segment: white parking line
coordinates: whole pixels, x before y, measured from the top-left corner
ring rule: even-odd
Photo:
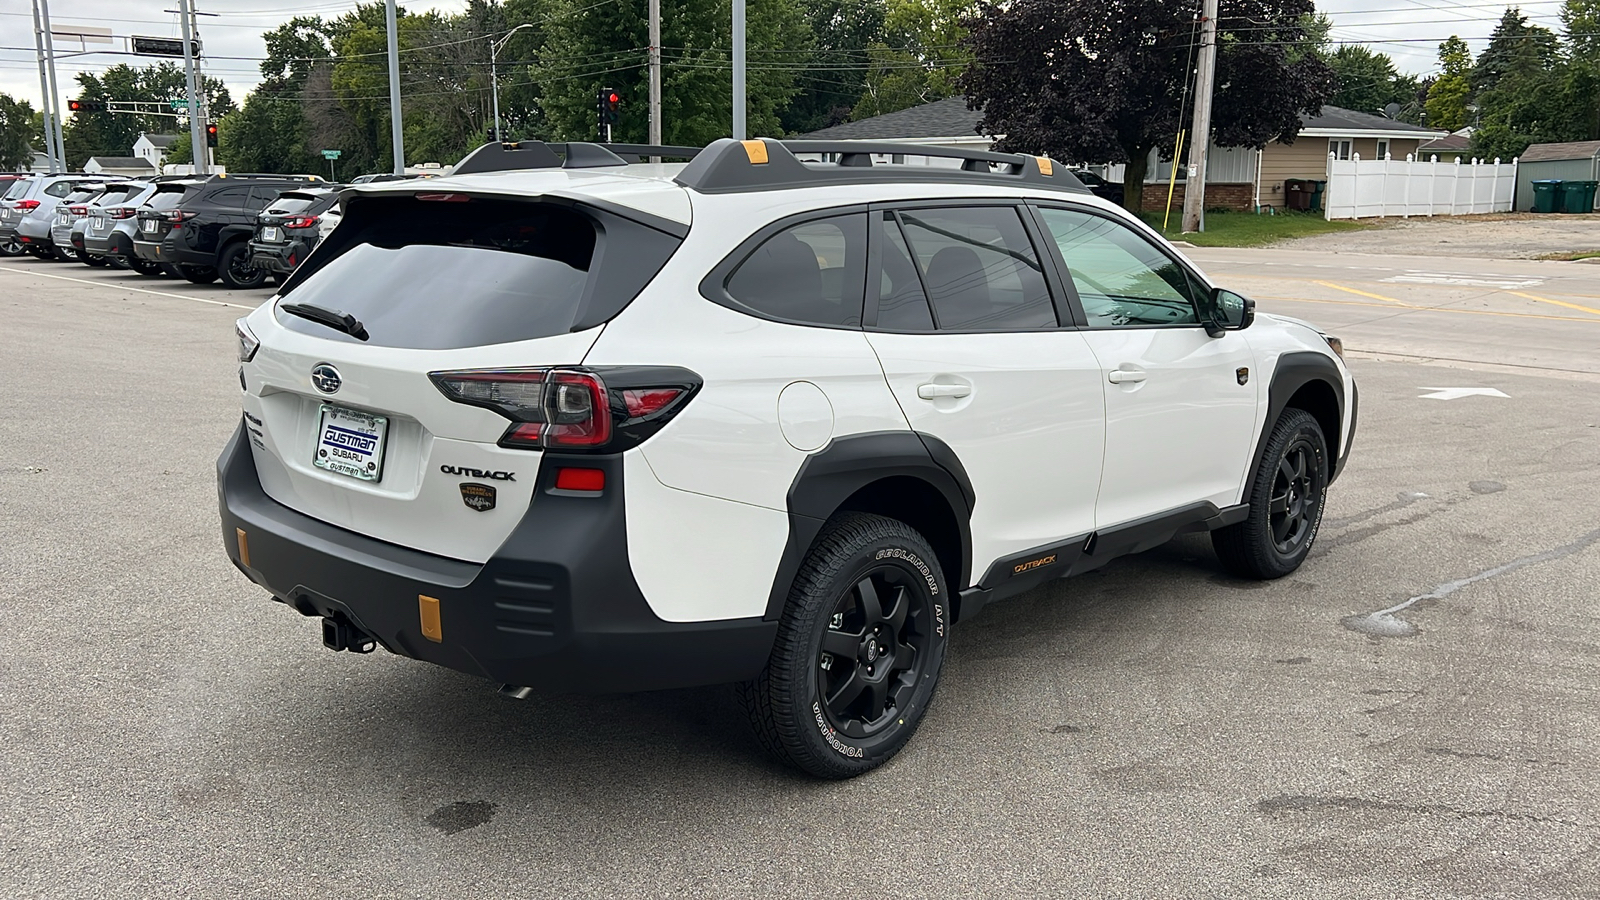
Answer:
[[[0,265],[0,270],[19,274],[67,281],[96,286],[110,287],[115,289],[227,307],[251,310],[256,309],[255,305],[245,305],[172,293],[127,286],[119,283],[111,283],[50,274]]]

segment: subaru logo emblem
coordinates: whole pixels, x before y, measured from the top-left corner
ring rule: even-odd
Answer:
[[[327,394],[337,393],[342,384],[342,377],[336,368],[330,364],[322,363],[315,366],[311,372],[311,381],[314,387],[321,392]]]

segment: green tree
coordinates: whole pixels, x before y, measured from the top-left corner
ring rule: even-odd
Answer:
[[[1561,11],[1564,34],[1564,47],[1568,61],[1563,77],[1562,91],[1575,140],[1600,139],[1600,0],[1566,0]]]
[[[181,165],[191,164],[193,160],[193,150],[190,132],[186,130],[175,136],[173,141],[168,147],[163,159],[164,164]]]
[[[1335,106],[1367,113],[1379,112],[1392,102],[1403,106],[1415,100],[1415,78],[1398,74],[1390,57],[1361,45],[1349,44],[1341,46],[1327,58],[1335,73],[1338,87],[1330,103]]]
[[[19,101],[4,93],[0,93],[0,171],[22,171],[27,169],[32,160],[34,144],[42,139],[42,128],[36,128],[36,117],[31,105],[24,101]]]
[[[1457,36],[1453,35],[1439,45],[1439,56],[1442,73],[1429,89],[1425,105],[1427,125],[1446,131],[1455,131],[1469,123],[1468,106],[1472,91],[1470,74],[1472,67],[1471,53],[1466,43]]]
[[[873,48],[884,45],[887,10],[885,0],[802,0],[802,7],[812,35],[812,49],[809,66],[796,73],[798,94],[780,115],[782,127],[788,133],[804,133],[849,121],[866,90]]]
[[[538,67],[529,74],[539,82],[538,101],[547,120],[545,137],[560,140],[594,139],[597,129],[597,98],[600,87],[615,87],[623,97],[620,121],[613,130],[614,140],[643,142],[648,136],[647,9],[643,2],[596,4],[591,0],[552,0]],[[661,6],[663,59],[663,139],[670,144],[700,145],[731,133],[731,8],[727,0],[663,0]],[[749,0],[746,13],[747,45],[752,48],[747,75],[747,125],[751,135],[782,136],[779,114],[796,94],[797,57],[803,60],[810,51],[811,34],[797,0]]]
[[[1483,157],[1508,159],[1520,155],[1530,143],[1570,139],[1574,121],[1567,104],[1561,101],[1566,64],[1553,31],[1529,24],[1516,8],[1508,8],[1493,33],[1489,44],[1471,72],[1475,87],[1474,101],[1480,126],[1473,134],[1473,151]]]
[[[1062,159],[1125,162],[1127,185],[1142,185],[1151,150],[1170,145],[1185,117],[1182,102],[1195,38],[1194,5],[1186,0],[1015,0],[1006,6],[989,6],[970,24],[971,34],[966,43],[977,59],[960,82],[972,105],[984,111],[980,126],[989,135],[1004,135],[1002,149],[1055,155]],[[1273,140],[1292,142],[1299,132],[1302,114],[1316,114],[1332,94],[1334,73],[1318,54],[1290,49],[1303,46],[1312,6],[1310,0],[1231,0],[1218,22],[1219,48],[1213,117],[1214,139],[1220,146],[1261,147]],[[1124,191],[1129,209],[1140,209],[1142,191]]]
[[[973,0],[888,0],[885,28],[886,42],[872,47],[863,96],[855,108],[853,118],[859,119],[907,108],[958,94],[958,78],[971,62],[972,53],[961,43],[968,33],[964,23],[982,8],[982,4]]]

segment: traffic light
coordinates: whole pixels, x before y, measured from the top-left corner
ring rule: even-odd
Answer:
[[[598,92],[597,99],[597,107],[599,131],[602,140],[609,140],[611,136],[610,129],[620,121],[620,112],[621,98],[619,92],[615,88],[605,87]]]
[[[501,142],[502,138],[495,128],[492,126],[486,129],[485,136],[486,142],[491,143]]]
[[[92,101],[70,100],[68,106],[71,113],[86,112],[96,112],[105,111],[107,107],[106,103],[97,101]]]
[[[213,148],[218,146],[218,126],[214,122],[206,125],[206,145]]]

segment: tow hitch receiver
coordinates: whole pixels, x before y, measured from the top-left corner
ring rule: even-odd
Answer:
[[[324,646],[333,651],[342,651],[346,650],[357,653],[371,653],[376,647],[376,639],[360,630],[341,618],[324,617],[322,624],[323,640]]]

